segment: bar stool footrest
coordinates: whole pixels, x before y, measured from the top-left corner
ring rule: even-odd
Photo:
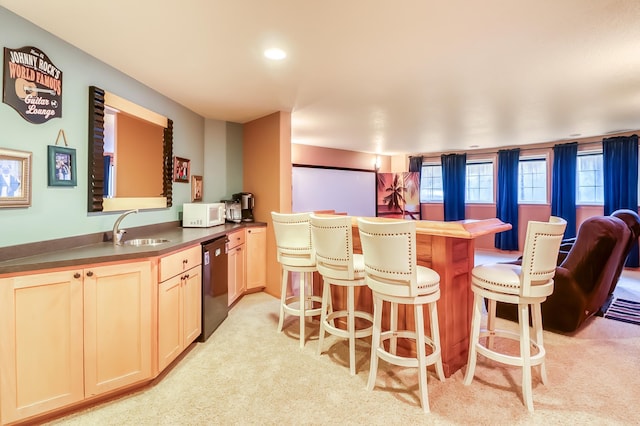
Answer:
[[[522,367],[524,363],[522,356],[509,355],[489,348],[480,343],[476,343],[476,349],[478,353],[489,359],[503,363],[507,365],[518,366]],[[519,342],[520,338],[520,334],[507,330],[503,330],[497,329],[492,332],[486,329],[481,329],[479,335],[480,339],[484,337],[488,338],[495,337],[517,341]],[[530,343],[533,349],[537,350],[536,354],[530,356],[530,365],[534,366],[542,364],[545,360],[545,356],[546,352],[544,348],[537,345],[537,343],[532,339],[530,339]]]

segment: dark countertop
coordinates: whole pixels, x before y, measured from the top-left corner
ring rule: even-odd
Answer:
[[[208,228],[188,228],[176,227],[160,229],[148,235],[125,235],[124,241],[135,238],[157,238],[168,239],[169,242],[153,246],[114,245],[112,241],[107,241],[59,250],[54,250],[0,262],[0,275],[21,272],[108,262],[150,258],[164,255],[183,248],[215,239],[239,229],[257,226],[266,226],[266,223],[256,222],[238,224],[230,223]]]

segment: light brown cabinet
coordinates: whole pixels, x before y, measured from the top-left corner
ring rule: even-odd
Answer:
[[[108,266],[90,266],[0,279],[0,333],[3,337],[0,353],[0,369],[3,373],[0,383],[1,423],[12,422],[79,402],[92,396],[151,378],[151,268],[149,260]]]
[[[266,225],[259,227],[252,227],[246,228],[246,289],[247,291],[266,287]]]
[[[245,230],[241,229],[228,235],[227,249],[228,263],[228,305],[230,305],[239,297],[244,293],[246,287],[245,280]]]
[[[141,381],[151,377],[151,325],[152,321],[151,300],[151,267],[149,261],[95,267],[84,271],[84,319],[85,397],[97,395]]]
[[[201,264],[201,246],[198,245],[163,257],[159,261],[158,314],[158,366],[160,371],[167,367],[189,345],[201,334],[201,310],[202,287]]]
[[[120,263],[92,264],[7,275],[0,279],[0,424],[15,422],[46,413],[78,405],[107,393],[128,389],[149,381],[179,356],[201,333],[202,298],[201,245],[197,244],[157,258],[125,261]],[[265,285],[266,227],[255,226],[236,230],[228,235],[229,305],[246,291]]]

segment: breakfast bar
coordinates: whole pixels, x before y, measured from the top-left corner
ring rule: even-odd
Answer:
[[[455,221],[451,222],[431,221],[417,221],[417,263],[435,270],[440,276],[440,287],[441,297],[438,303],[438,312],[442,358],[445,375],[447,378],[466,364],[468,351],[471,316],[473,301],[470,285],[471,273],[474,266],[474,239],[484,235],[493,234],[511,229],[511,225],[503,222],[495,218],[490,219]],[[373,312],[372,294],[365,286],[356,296],[356,309]],[[412,311],[399,307],[398,328],[406,326],[411,329],[415,329]],[[338,289],[332,293],[334,309],[342,309],[346,303],[345,297]],[[353,236],[354,252],[362,253],[356,217],[353,221]],[[389,326],[389,310],[387,305],[383,314],[383,328]],[[406,350],[414,350],[407,343],[399,340],[399,344]],[[425,315],[425,330],[429,329],[429,318]],[[393,220],[395,219],[370,218],[370,220]]]

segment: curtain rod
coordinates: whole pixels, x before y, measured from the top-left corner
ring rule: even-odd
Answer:
[[[472,154],[476,153],[480,155],[483,154],[497,154],[499,150],[507,150],[519,148],[517,146],[510,148],[505,148],[494,150],[474,152],[475,151],[464,151],[448,152],[444,152],[437,154],[422,154],[408,157],[415,157],[419,156],[426,157],[438,157],[442,155],[448,154],[452,154],[463,153]],[[552,149],[556,145],[560,145],[572,143],[576,143],[580,146],[596,145],[602,145],[602,139],[601,141],[597,141],[579,142],[579,141],[560,143],[555,143],[554,145],[548,146],[549,145],[527,148],[520,148],[520,152],[527,151],[532,151],[546,149]]]

